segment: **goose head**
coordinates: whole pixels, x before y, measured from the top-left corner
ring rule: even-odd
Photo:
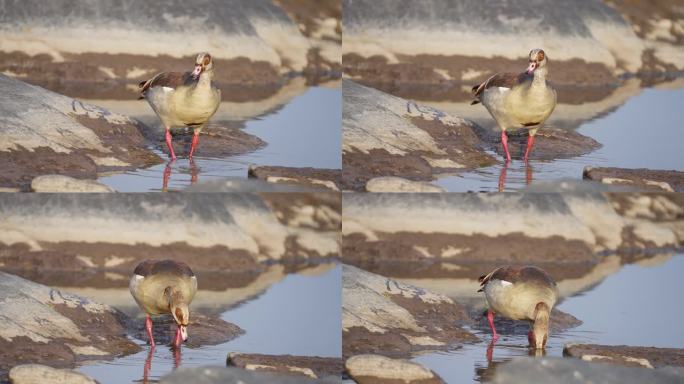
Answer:
[[[533,49],[529,54],[529,63],[528,67],[526,71],[529,74],[533,74],[535,70],[545,67],[547,63],[547,57],[545,53],[542,49]]]
[[[197,55],[195,62],[195,66],[192,75],[193,79],[198,79],[201,74],[205,72],[213,70],[213,63],[212,58],[210,54],[205,52],[202,52]]]

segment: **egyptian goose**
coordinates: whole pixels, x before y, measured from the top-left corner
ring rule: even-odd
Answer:
[[[152,108],[161,120],[165,128],[165,138],[172,160],[176,159],[172,144],[170,129],[174,127],[193,127],[194,133],[189,158],[192,157],[199,141],[199,135],[203,127],[215,113],[219,106],[221,99],[221,91],[212,83],[213,71],[213,62],[210,53],[201,53],[196,56],[194,71],[182,73],[176,72],[161,72],[149,80],[140,83],[141,93],[139,99],[146,99]]]
[[[556,105],[556,92],[546,81],[548,59],[544,51],[540,49],[534,49],[529,54],[529,65],[526,71],[520,74],[508,73],[499,73],[495,74],[482,83],[472,88],[476,99],[471,104],[482,103],[496,121],[502,131],[501,139],[506,156],[506,162],[510,162],[511,158],[507,145],[508,139],[506,129],[529,129],[529,134],[524,159],[526,163],[534,141],[534,137],[540,125],[546,121],[553,111]]]
[[[170,260],[146,260],[137,265],[131,278],[129,285],[131,293],[138,305],[146,314],[146,320],[145,324],[151,346],[155,345],[152,330],[152,321],[150,315],[171,314],[178,327],[173,342],[174,347],[179,347],[181,342],[187,340],[187,328],[189,321],[189,305],[193,299],[197,289],[197,280],[193,272],[187,264]]]
[[[487,316],[493,335],[493,343],[499,339],[493,322],[495,313],[514,320],[528,320],[532,322],[532,329],[528,334],[529,343],[531,347],[543,349],[547,343],[550,312],[558,299],[558,291],[556,284],[550,276],[540,268],[532,266],[504,266],[496,269],[490,273],[479,278],[481,289],[477,292],[484,292],[488,307]]]

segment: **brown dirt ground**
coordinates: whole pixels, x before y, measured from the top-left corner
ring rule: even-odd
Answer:
[[[145,148],[146,141],[140,131],[141,126],[134,124],[110,124],[103,118],[94,119],[81,115],[72,115],[76,121],[94,131],[106,147],[113,152],[105,154],[91,150],[81,149],[75,149],[68,153],[58,153],[47,147],[36,148],[31,151],[24,149],[9,151],[0,151],[0,168],[4,169],[0,177],[0,187],[17,187],[24,191],[30,190],[30,182],[34,177],[47,174],[59,174],[84,179],[95,179],[100,172],[130,170],[160,164],[163,160]],[[123,167],[116,167],[97,165],[91,157],[99,157],[104,155],[113,156],[131,165]]]
[[[35,363],[38,356],[41,363],[57,368],[73,368],[79,362],[90,359],[106,360],[140,351],[140,347],[126,338],[128,322],[127,318],[119,312],[90,313],[79,307],[71,308],[62,303],[54,306],[55,310],[71,319],[79,329],[81,333],[90,340],[85,342],[59,338],[46,343],[35,342],[25,336],[14,337],[11,342],[0,337],[0,380],[6,380],[9,369],[16,365],[28,363]],[[87,346],[96,345],[98,349],[105,351],[109,355],[93,356],[78,355],[66,345],[67,343],[77,346]]]
[[[340,193],[328,192],[323,193],[262,193],[260,196],[273,212],[278,219],[283,225],[290,226],[297,226],[322,231],[338,231],[341,227],[342,199]],[[340,215],[338,219],[321,216],[315,212],[312,215],[312,219],[317,226],[313,227],[307,223],[300,223],[297,219],[299,210],[305,206],[312,206],[316,210],[325,207]]]
[[[496,160],[481,149],[486,145],[474,132],[473,126],[463,124],[455,126],[448,125],[436,120],[428,120],[416,116],[410,118],[411,123],[429,134],[447,155],[440,155],[423,151],[413,151],[404,155],[391,154],[384,149],[373,149],[366,153],[356,150],[343,152],[342,186],[344,190],[365,191],[365,185],[371,178],[383,176],[395,176],[418,181],[430,181],[439,174],[451,172],[461,172],[495,164]],[[437,168],[432,166],[422,156],[438,159],[450,159],[464,166],[463,168]]]
[[[232,340],[245,333],[243,329],[234,324],[227,322],[216,317],[209,317],[195,313],[190,313],[190,323],[188,327],[188,339],[181,345],[191,348],[196,348],[209,345],[217,345]],[[153,334],[156,345],[170,345],[177,329],[176,323],[170,315],[162,315],[153,318]],[[133,323],[131,330],[132,336],[140,340],[148,341],[148,337],[145,329],[144,319],[139,319]]]

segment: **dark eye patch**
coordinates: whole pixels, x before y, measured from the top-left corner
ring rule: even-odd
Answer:
[[[208,54],[207,54],[204,56],[203,63],[205,66],[209,64],[211,60],[211,56]]]

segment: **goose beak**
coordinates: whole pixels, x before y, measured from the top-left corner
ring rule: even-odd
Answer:
[[[537,67],[537,63],[533,61],[531,61],[526,71],[527,74],[532,74]]]
[[[201,64],[196,64],[194,69],[192,73],[192,76],[194,80],[197,80],[202,72],[203,69]]]

